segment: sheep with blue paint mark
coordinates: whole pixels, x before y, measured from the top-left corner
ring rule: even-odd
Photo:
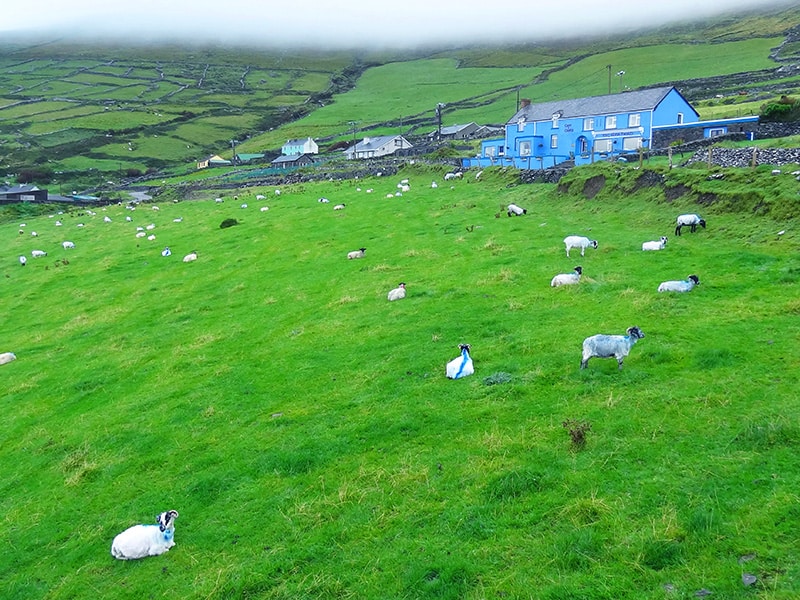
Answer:
[[[582,361],[580,367],[582,369],[586,368],[590,358],[595,357],[606,358],[615,357],[618,363],[618,370],[622,369],[624,359],[628,354],[637,341],[645,336],[639,327],[634,326],[628,328],[625,335],[613,335],[599,334],[591,336],[585,339],[583,343]]]
[[[179,515],[175,509],[160,513],[156,518],[156,525],[135,525],[118,534],[112,542],[111,553],[114,558],[121,560],[130,560],[163,554],[175,545],[174,538],[174,523]]]
[[[446,376],[451,379],[459,379],[470,375],[474,373],[474,367],[472,359],[470,355],[471,346],[468,344],[460,344],[458,349],[462,352],[460,356],[448,362],[446,366]]]

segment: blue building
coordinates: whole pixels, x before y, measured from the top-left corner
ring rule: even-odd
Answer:
[[[519,110],[505,125],[505,138],[488,140],[482,143],[480,156],[464,160],[464,167],[483,167],[495,165],[514,166],[521,169],[538,169],[551,167],[564,163],[580,165],[624,154],[638,153],[639,149],[651,149],[654,128],[664,129],[699,122],[699,115],[676,88],[670,86],[599,96],[532,104],[527,100],[522,100]]]

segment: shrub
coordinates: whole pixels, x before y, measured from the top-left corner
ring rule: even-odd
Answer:
[[[219,227],[222,229],[231,227],[239,224],[237,220],[232,218],[227,218],[229,219],[226,219],[221,222]]]

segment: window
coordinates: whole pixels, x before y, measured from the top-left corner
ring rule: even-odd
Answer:
[[[639,127],[641,123],[641,114],[636,113],[634,114],[630,114],[628,118],[628,127]]]
[[[403,145],[403,139],[401,138],[396,138],[394,141],[394,145],[397,147],[402,147]]]
[[[684,121],[684,117],[683,113],[678,113],[677,116],[677,124],[682,124]]]
[[[560,115],[559,113],[554,113],[552,116],[552,128],[554,129],[558,129],[559,125],[559,121]]]
[[[617,117],[613,115],[611,116],[607,116],[605,119],[605,129],[615,129],[617,126]]]
[[[589,118],[585,118],[583,122],[583,130],[586,131],[593,131],[594,127],[594,119],[595,118],[591,117]]]
[[[525,122],[524,118],[520,118],[517,122],[518,132],[524,132]]]
[[[641,147],[642,143],[641,137],[629,137],[623,139],[623,150],[628,151],[636,150]]]
[[[726,128],[722,127],[718,127],[714,128],[710,128],[708,132],[708,137],[715,137],[723,135],[727,134],[726,133]]]
[[[495,146],[489,146],[485,147],[485,156],[488,157],[492,157],[496,156],[497,147]]]
[[[603,139],[594,141],[594,148],[595,152],[599,152],[602,153],[606,152],[610,152],[612,148],[612,140],[608,139]]]
[[[554,149],[558,148],[558,136],[554,134],[550,136],[550,149]]]
[[[520,156],[531,156],[531,141],[522,141],[519,146],[519,150]]]
[[[579,154],[584,155],[588,154],[589,150],[588,149],[588,141],[586,137],[580,136],[577,141],[577,146]]]

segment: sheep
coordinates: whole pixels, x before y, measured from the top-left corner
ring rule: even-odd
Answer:
[[[25,256],[21,255],[20,254],[19,259],[20,265],[24,267],[25,266],[27,262],[27,258]]]
[[[218,203],[223,203],[224,201],[224,199],[220,197],[216,197],[218,198],[215,198],[215,202]]]
[[[393,301],[405,298],[406,294],[406,284],[403,282],[399,283],[397,288],[390,290],[387,297],[389,301]]]
[[[580,367],[582,369],[586,368],[589,359],[593,357],[607,358],[613,356],[618,361],[618,370],[622,369],[624,359],[629,353],[634,344],[640,339],[646,336],[637,326],[627,328],[625,336],[619,335],[611,335],[599,334],[586,338],[583,342],[583,352]]]
[[[55,223],[55,226],[62,226],[62,222],[59,220],[58,219]]]
[[[172,254],[170,249],[167,245],[161,253],[162,258],[163,257],[168,257]]]
[[[194,251],[184,256],[183,261],[185,263],[191,262],[197,260],[197,255],[196,251]]]
[[[563,274],[559,274],[553,277],[551,281],[551,287],[558,287],[564,285],[579,284],[582,273],[582,266],[576,266],[573,273]]]
[[[104,216],[104,222],[108,223],[112,222],[112,219],[110,217],[106,216]],[[57,224],[59,224],[58,222]]]
[[[446,376],[450,379],[457,379],[465,377],[474,373],[474,368],[473,361],[469,353],[472,347],[468,344],[461,344],[458,346],[462,355],[448,362],[446,366]]]
[[[338,204],[333,207],[333,210],[341,210],[345,208],[345,204],[341,203],[343,204]]]
[[[279,189],[277,189],[274,191],[275,195],[281,195],[281,190]]]
[[[64,241],[63,243],[62,241],[62,246],[65,250],[68,249],[73,249],[75,248],[75,244],[71,241]]]
[[[690,275],[686,280],[678,281],[666,281],[661,283],[658,287],[658,292],[690,292],[694,287],[700,283],[697,275]]]
[[[690,226],[690,230],[693,234],[699,224],[702,228],[706,228],[706,221],[697,214],[682,214],[677,217],[676,222],[675,235],[680,237],[682,227],[686,226]]]
[[[147,225],[145,229],[149,231],[150,231],[156,228],[155,224],[151,223],[152,224]]]
[[[16,355],[12,352],[3,352],[5,353],[0,353],[0,365],[6,364],[16,360]]]
[[[242,210],[243,209],[249,208],[248,207],[247,203],[242,203],[241,206]]]
[[[527,210],[513,203],[508,205],[507,209],[507,213],[509,217],[514,216],[512,215],[521,216],[527,214]]]
[[[260,212],[266,212],[270,209],[269,208],[268,206],[264,206],[260,208]]]
[[[174,218],[173,221],[175,223],[181,223],[183,221],[183,217],[176,217],[178,218]]]
[[[642,251],[655,251],[662,250],[665,248],[668,238],[665,236],[661,236],[660,240],[656,241],[647,241],[642,244]]]
[[[152,206],[152,210],[157,211],[161,210],[160,209],[158,206],[154,205]]]
[[[436,181],[433,181],[431,184],[431,188],[434,189],[438,188],[438,185]]]
[[[39,250],[34,250],[32,251],[31,252],[31,256],[34,258],[38,258],[42,257],[47,256],[47,252]]]
[[[146,238],[150,241],[154,241],[156,238],[157,237],[153,234],[150,235]]]
[[[328,198],[324,197],[320,197],[318,200],[319,203],[329,203],[330,201]]]
[[[31,234],[32,237],[38,237],[38,233],[36,231],[32,231]]]
[[[581,256],[584,256],[585,250],[587,247],[598,248],[598,243],[596,240],[592,240],[587,237],[572,235],[566,237],[564,241],[567,257],[569,257],[571,248],[581,248]]]
[[[176,510],[170,510],[157,515],[155,525],[135,525],[118,534],[112,542],[111,553],[114,558],[121,560],[130,560],[163,554],[175,545],[174,538],[174,521],[180,516]]]
[[[265,198],[266,197],[262,194],[257,194],[256,196],[256,200],[264,200]]]
[[[347,254],[347,258],[350,259],[359,259],[364,257],[366,248],[363,248],[363,247],[356,251],[352,251]]]
[[[142,238],[146,236],[147,235],[146,232],[142,231],[140,231],[136,233],[136,238]]]

